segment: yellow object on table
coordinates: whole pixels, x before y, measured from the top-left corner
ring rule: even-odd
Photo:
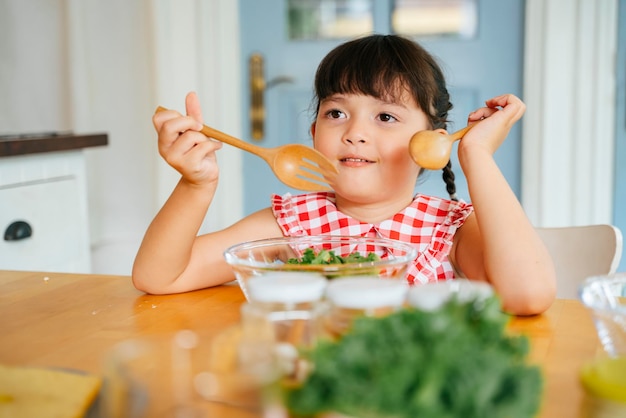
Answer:
[[[626,416],[626,357],[607,357],[595,360],[584,365],[581,369],[580,377],[582,385],[586,392],[586,398],[584,404],[584,409],[582,417],[594,418]]]
[[[44,418],[48,417],[63,418],[79,418],[85,416],[97,395],[101,385],[101,379],[94,375],[77,372],[53,369],[30,367],[10,367],[0,365],[0,418],[29,418],[33,417]]]

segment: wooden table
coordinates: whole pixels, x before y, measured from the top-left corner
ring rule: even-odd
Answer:
[[[103,356],[116,343],[125,339],[185,329],[198,330],[216,334],[239,321],[239,307],[245,299],[237,285],[228,285],[182,294],[161,296],[147,295],[134,288],[129,277],[97,275],[10,271],[0,271],[0,363],[10,365],[34,365],[78,369],[101,374]],[[538,316],[513,318],[509,327],[512,332],[522,332],[530,337],[532,348],[530,359],[543,367],[546,385],[544,402],[539,418],[576,417],[583,394],[578,381],[578,372],[581,365],[600,353],[601,349],[589,314],[579,302],[574,300],[557,300],[547,312]]]

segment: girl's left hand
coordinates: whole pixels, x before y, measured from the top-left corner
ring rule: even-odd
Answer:
[[[492,154],[496,151],[506,138],[510,130],[517,121],[521,118],[525,111],[526,106],[519,98],[512,94],[505,94],[490,99],[485,102],[486,106],[478,109],[471,113],[468,117],[468,124],[473,123],[480,122],[477,126],[473,127],[462,139],[459,144],[459,150],[470,151],[476,149],[482,149]]]

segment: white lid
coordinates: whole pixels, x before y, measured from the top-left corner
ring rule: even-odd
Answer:
[[[408,287],[408,283],[402,280],[392,279],[385,279],[370,277],[342,277],[330,281],[326,290],[326,296],[334,305],[347,308],[356,309],[371,309],[388,306],[400,306],[404,304]]]
[[[322,297],[327,284],[327,279],[320,274],[299,272],[272,272],[264,275],[248,279],[247,283],[248,293],[251,301],[263,302],[292,303],[310,302],[320,300]]]
[[[417,284],[409,290],[407,299],[409,304],[416,308],[428,311],[432,311],[437,309],[450,299],[455,294],[460,302],[465,302],[475,299],[482,300],[491,296],[494,292],[492,286],[485,282],[472,281],[467,279],[455,279],[440,282]]]

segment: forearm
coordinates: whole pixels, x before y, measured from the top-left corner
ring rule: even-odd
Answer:
[[[482,251],[485,276],[502,298],[505,308],[511,312],[522,314],[538,313],[548,308],[554,298],[555,290],[554,268],[550,255],[526,215],[521,205],[497,166],[492,156],[487,154],[475,153],[474,155],[461,157],[463,169],[467,176],[469,190],[483,246]]]
[[[138,289],[152,293],[158,293],[172,285],[185,270],[189,262],[196,237],[215,193],[217,182],[202,187],[190,184],[181,179],[167,201],[152,222],[147,230],[134,262],[132,275],[134,284]]]

